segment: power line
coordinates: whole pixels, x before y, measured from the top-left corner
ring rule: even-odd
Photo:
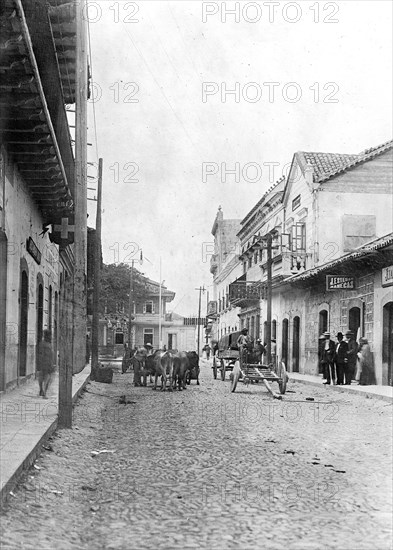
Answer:
[[[94,83],[93,70],[92,53],[91,42],[90,27],[90,23],[88,19],[87,24],[88,33],[89,55],[89,59],[91,75],[91,80],[92,84]],[[98,139],[97,132],[96,113],[94,96],[92,100],[93,113],[94,131],[96,146],[96,150],[97,160],[99,157]]]

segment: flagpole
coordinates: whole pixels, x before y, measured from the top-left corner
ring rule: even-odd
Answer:
[[[159,349],[162,349],[162,319],[161,321],[162,313],[162,287],[161,283],[162,279],[161,264],[161,257],[160,255],[159,266]]]

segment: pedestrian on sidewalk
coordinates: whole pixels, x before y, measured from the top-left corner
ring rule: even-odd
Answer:
[[[131,351],[129,346],[128,343],[125,343],[124,346],[124,353],[122,361],[122,371],[123,375],[129,368],[131,363]]]
[[[360,338],[360,348],[358,353],[358,357],[359,371],[357,378],[360,385],[375,385],[376,381],[374,368],[373,355],[370,349],[370,346],[366,338]]]
[[[344,385],[344,374],[348,361],[347,356],[348,346],[347,342],[344,341],[342,332],[338,332],[336,336],[338,341],[336,345],[335,354],[335,361],[337,380],[337,385]]]
[[[335,385],[335,367],[334,363],[335,353],[335,345],[334,341],[330,339],[330,333],[325,331],[324,335],[325,341],[323,345],[322,358],[322,362],[324,369],[325,376],[326,380],[324,384]]]
[[[44,330],[42,340],[38,345],[38,351],[37,355],[38,365],[37,364],[38,371],[39,391],[39,395],[46,399],[47,397],[47,391],[49,387],[54,370],[54,359],[51,341],[51,332],[48,330]]]
[[[351,331],[347,331],[345,336],[346,336],[348,348],[347,355],[348,360],[346,369],[344,370],[345,376],[345,384],[350,385],[352,380],[355,376],[358,350],[358,345],[354,338],[354,333]]]
[[[145,347],[138,347],[131,361],[134,371],[134,387],[138,387],[142,386],[142,380],[141,376],[143,375],[144,371],[145,362],[147,351]]]

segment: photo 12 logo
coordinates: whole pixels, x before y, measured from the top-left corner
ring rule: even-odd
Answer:
[[[105,12],[111,14],[110,19],[115,23],[140,23],[137,14],[139,13],[140,7],[136,2],[120,1],[112,2],[114,1],[86,1],[76,0],[82,13],[82,18],[90,23],[98,23],[103,17]]]
[[[303,20],[307,20],[316,23],[338,23],[339,21],[336,17],[339,11],[339,5],[335,2],[290,2],[268,1],[266,2],[202,2],[202,22],[207,24],[208,21],[219,21],[222,23],[246,23],[255,24],[261,22],[273,23],[280,21],[293,24]]]
[[[202,103],[207,103],[209,98],[214,96],[216,101],[223,103],[239,103],[243,102],[252,103],[264,102],[271,103],[282,101],[289,103],[297,103],[302,99],[306,101],[311,99],[316,103],[338,103],[339,99],[336,97],[340,89],[339,85],[335,82],[329,82],[323,83],[315,82],[310,85],[302,85],[296,82],[290,82],[282,83],[278,81],[262,82],[248,82],[243,84],[239,82],[202,82]]]

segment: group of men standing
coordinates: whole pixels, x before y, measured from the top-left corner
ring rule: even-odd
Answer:
[[[323,370],[324,384],[350,385],[356,374],[356,370],[359,348],[352,331],[345,332],[345,340],[342,332],[338,332],[336,336],[337,342],[333,341],[330,337],[330,333],[326,332],[320,336],[320,342],[319,359]]]

